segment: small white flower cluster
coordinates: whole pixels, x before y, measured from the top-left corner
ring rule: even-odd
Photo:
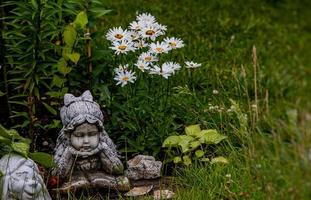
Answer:
[[[181,69],[181,65],[175,62],[165,62],[161,64],[155,63],[159,61],[160,54],[165,54],[172,50],[184,47],[184,43],[181,39],[173,37],[167,37],[162,40],[164,41],[156,41],[160,36],[164,36],[167,29],[167,27],[158,23],[155,18],[155,17],[148,13],[143,13],[136,16],[136,20],[130,23],[127,29],[122,29],[122,27],[117,27],[110,29],[106,35],[106,38],[112,43],[112,47],[109,48],[113,50],[117,56],[118,55],[126,54],[141,49],[147,51],[140,54],[137,61],[134,65],[140,70],[147,73],[152,74],[160,75],[168,80],[168,76],[174,75],[177,71]],[[121,67],[116,74],[115,80],[122,86],[126,85],[129,81],[133,83],[136,79],[135,72],[130,71],[127,66],[125,69]],[[196,68],[202,65],[191,61],[185,62],[186,68]]]
[[[206,112],[211,112],[226,113],[231,114],[235,112],[236,109],[234,105],[230,105],[232,106],[228,109],[224,108],[223,106],[213,105],[210,103],[208,104],[208,108],[203,111]]]

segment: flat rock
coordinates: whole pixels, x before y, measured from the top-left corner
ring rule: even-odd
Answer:
[[[153,185],[148,186],[136,187],[135,187],[131,190],[125,194],[125,196],[132,197],[141,196],[147,194],[153,189]]]
[[[154,179],[160,177],[161,175],[162,162],[160,161],[156,161],[154,157],[150,156],[142,155],[137,155],[132,159],[128,161],[127,162],[127,170],[125,170],[125,176],[132,180],[147,179]]]

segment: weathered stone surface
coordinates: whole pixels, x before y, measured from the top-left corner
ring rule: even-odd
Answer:
[[[153,188],[153,185],[149,186],[147,186],[135,187],[125,194],[125,196],[132,197],[140,196],[148,194]]]
[[[113,189],[119,191],[129,191],[130,189],[130,184],[128,178],[124,176],[116,176],[105,174],[101,172],[90,172],[85,176],[84,174],[80,173],[75,174],[70,178],[72,179],[61,186],[61,187],[57,189],[58,191],[62,193],[66,193],[69,191],[75,191],[87,188],[108,188]]]
[[[43,180],[39,172],[37,165],[31,159],[27,159],[19,155],[9,154],[2,157],[0,161],[0,170],[3,175],[0,180],[1,192],[0,190],[1,197],[0,199],[7,200],[50,200],[51,198],[46,188]]]
[[[130,179],[134,180],[145,179],[152,179],[157,178],[161,176],[161,172],[162,162],[160,161],[155,161],[155,158],[151,156],[141,155],[137,155],[132,159],[127,162],[127,166],[128,166],[127,170],[125,172],[125,176],[126,176]]]
[[[155,200],[170,199],[174,197],[175,193],[169,190],[156,190],[155,192],[154,190],[153,197]]]
[[[64,185],[61,186],[61,190],[71,190],[94,187],[97,188],[114,188],[120,190],[124,190],[128,191],[130,185],[127,178],[119,175],[123,173],[124,168],[122,163],[116,150],[116,147],[104,129],[103,122],[103,115],[98,104],[94,102],[90,91],[85,91],[80,97],[76,97],[71,94],[66,94],[64,97],[64,105],[60,111],[63,127],[58,137],[54,156],[54,160],[58,167],[54,170],[53,174],[58,175],[63,179],[65,179]]]

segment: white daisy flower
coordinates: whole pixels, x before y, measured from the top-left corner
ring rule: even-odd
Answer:
[[[135,21],[133,21],[133,23],[132,21],[128,27],[129,29],[137,31],[141,30],[144,25],[144,23]]]
[[[121,88],[122,87],[128,84],[128,82],[133,83],[136,79],[135,72],[131,72],[130,70],[122,70],[124,71],[119,71],[114,78],[114,80],[119,81],[115,84],[117,85],[121,84]]]
[[[178,38],[173,37],[169,38],[168,37],[163,40],[168,44],[168,45],[170,49],[175,49],[184,47],[184,44],[182,40]]]
[[[142,60],[138,60],[136,64],[134,65],[138,67],[138,69],[140,69],[143,73],[145,70],[149,70],[150,69],[149,65],[150,64]]]
[[[161,42],[161,44],[158,40],[156,43],[151,43],[150,46],[150,50],[151,52],[156,54],[167,53],[169,50],[168,44],[164,42]]]
[[[144,61],[148,63],[150,63],[158,61],[158,58],[150,52],[145,52],[141,54],[138,59]]]
[[[153,40],[151,41],[155,41],[155,39],[159,36],[164,35],[164,31],[161,29],[160,28],[158,24],[149,24],[143,27],[142,28],[139,32],[139,34],[140,34],[142,38],[149,39]]]
[[[181,68],[181,67],[178,63],[172,62],[166,62],[162,64],[162,69],[170,69],[168,68],[172,69],[172,72],[174,75],[175,71],[182,69]]]
[[[166,25],[158,24],[160,23],[155,23],[155,26],[159,27],[158,28],[163,34],[164,36],[166,29],[167,31],[167,26]]]
[[[113,42],[115,41],[128,40],[129,38],[129,34],[127,30],[124,30],[120,27],[115,27],[111,29],[109,29],[109,30],[107,34],[106,33],[106,38],[111,41]]]
[[[126,40],[123,40],[119,42],[113,42],[113,46],[111,47],[110,48],[110,49],[115,50],[115,54],[119,55],[120,54],[126,54],[130,51],[135,51],[134,43],[132,42],[130,42]]]
[[[148,44],[145,40],[141,39],[140,40],[132,41],[134,42],[134,46],[139,49],[141,49],[148,46]]]
[[[136,18],[138,22],[142,22],[147,24],[151,24],[156,22],[156,20],[154,16],[153,16],[149,13],[141,13],[143,14],[139,14]]]
[[[186,68],[197,68],[201,66],[201,64],[199,63],[195,63],[192,61],[186,61],[185,64],[186,64]]]
[[[124,65],[119,65],[117,69],[116,67],[114,70],[116,74],[126,70],[128,69],[128,64]]]
[[[141,37],[140,36],[138,32],[133,30],[132,31],[128,31],[128,35],[129,35],[132,41],[137,40]]]
[[[160,75],[167,79],[168,79],[169,76],[173,75],[174,71],[174,70],[171,65],[168,65],[164,63],[161,67],[159,67],[156,65],[152,68],[150,68],[150,72],[149,73],[151,74],[155,74]]]

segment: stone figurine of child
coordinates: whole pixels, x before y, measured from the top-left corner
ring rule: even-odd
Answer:
[[[63,126],[58,137],[55,149],[54,160],[58,167],[54,173],[59,176],[68,180],[73,180],[75,176],[81,179],[81,176],[84,176],[84,181],[91,185],[99,187],[112,186],[116,186],[120,184],[114,175],[122,174],[124,168],[122,163],[116,150],[116,147],[104,129],[103,122],[103,115],[98,104],[94,102],[90,91],[85,91],[80,97],[76,97],[71,94],[65,94],[64,99],[64,105],[61,109],[60,113]]]
[[[0,185],[2,188],[0,195],[1,199],[6,200],[52,200],[46,188],[43,180],[39,172],[37,165],[30,159],[25,158],[19,155],[11,154],[7,154],[1,158],[0,163],[0,172],[2,173],[2,177],[0,174]]]

